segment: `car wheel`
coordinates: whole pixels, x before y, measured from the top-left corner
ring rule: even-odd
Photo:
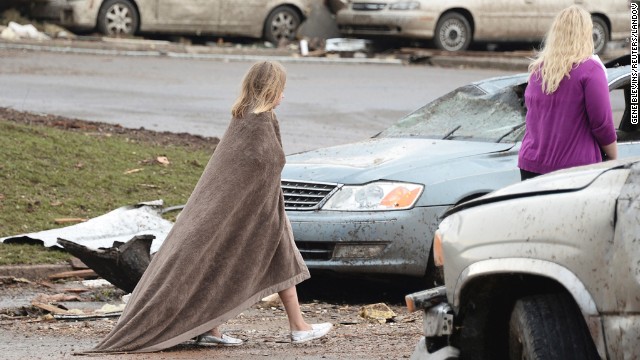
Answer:
[[[609,35],[609,31],[608,27],[606,23],[602,18],[598,17],[592,17],[593,25],[593,30],[594,52],[597,54],[602,54],[605,52],[608,41]]]
[[[100,32],[106,35],[113,36],[129,36],[134,34],[137,30],[139,22],[139,15],[136,9],[129,0],[106,0],[103,4],[98,14],[97,25]]]
[[[581,313],[571,298],[563,293],[527,296],[517,300],[511,314],[509,326],[509,355],[511,360],[532,359],[548,360],[553,359],[564,360],[577,359],[599,359],[599,357]]]
[[[301,23],[300,15],[292,8],[288,6],[281,6],[273,10],[266,19],[264,29],[264,39],[277,45],[281,39],[294,40],[296,37],[298,29]]]
[[[450,12],[441,17],[436,26],[435,31],[434,42],[437,48],[449,51],[457,51],[466,50],[470,45],[472,38],[472,31],[468,20],[461,14],[454,12]]]

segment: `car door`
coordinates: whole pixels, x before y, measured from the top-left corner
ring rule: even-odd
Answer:
[[[221,0],[158,0],[157,15],[158,23],[166,26],[168,30],[192,32],[196,34],[205,33],[213,33],[217,32],[220,19],[220,8]]]
[[[514,41],[529,40],[538,36],[538,22],[536,18],[536,2],[539,0],[482,0],[474,2],[479,5],[473,11],[476,24],[474,36],[476,40]]]
[[[634,156],[640,156],[640,125],[637,120],[631,116],[631,80],[630,76],[625,76],[613,81],[610,85],[610,97],[613,113],[614,124],[616,124],[619,158]]]
[[[240,35],[261,37],[268,5],[274,1],[254,0],[245,0],[241,1],[233,0],[220,0],[220,11],[222,15],[220,21],[220,29],[222,33],[234,35]]]
[[[549,30],[554,19],[562,10],[574,4],[581,5],[586,2],[583,0],[532,0],[536,2],[537,16],[539,37],[541,40]]]

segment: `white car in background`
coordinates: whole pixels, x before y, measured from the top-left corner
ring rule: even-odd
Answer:
[[[133,35],[139,32],[150,33],[232,36],[262,38],[276,44],[282,39],[293,40],[301,23],[309,16],[313,0],[125,0],[33,0],[31,16],[39,19],[48,20],[73,29],[96,30],[106,35]]]
[[[431,39],[437,48],[450,51],[466,50],[472,42],[539,42],[549,28],[556,14],[562,9],[575,4],[581,5],[592,14],[594,26],[594,40],[596,53],[604,53],[608,40],[624,40],[630,36],[630,4],[628,0],[557,0],[553,1],[531,0],[418,0],[349,0],[344,8],[337,12],[337,22],[339,29],[344,35],[365,37],[380,36],[421,39]]]

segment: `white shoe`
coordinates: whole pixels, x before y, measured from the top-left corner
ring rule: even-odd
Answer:
[[[223,333],[221,337],[217,337],[209,334],[199,335],[196,339],[196,344],[200,345],[211,346],[237,346],[242,344],[243,342],[242,340],[224,334]]]
[[[292,331],[291,334],[292,343],[296,344],[301,343],[323,337],[330,331],[333,326],[331,323],[323,323],[319,324],[311,324],[312,328],[311,330],[301,331]]]

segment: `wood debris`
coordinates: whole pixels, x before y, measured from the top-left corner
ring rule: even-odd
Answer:
[[[144,170],[142,169],[144,168],[138,168],[134,169],[131,169],[124,172],[125,175],[136,173]]]
[[[89,269],[85,270],[81,270],[69,271],[53,274],[48,277],[48,278],[53,280],[57,279],[78,278],[97,278],[98,276],[93,270]]]
[[[54,219],[54,221],[56,224],[75,223],[81,222],[85,222],[89,220],[88,218],[56,218],[58,219]]]

